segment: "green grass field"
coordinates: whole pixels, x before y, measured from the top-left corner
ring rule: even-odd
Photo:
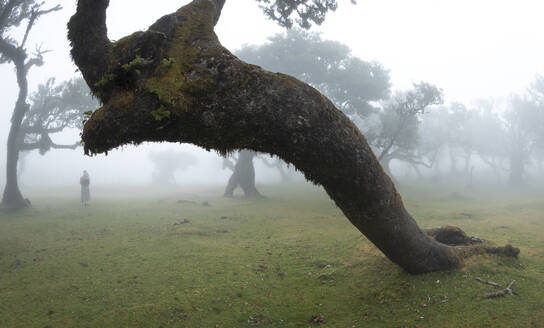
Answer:
[[[48,328],[71,327],[220,327],[462,327],[544,327],[544,195],[473,191],[402,188],[405,204],[423,228],[448,224],[457,225],[469,233],[501,244],[510,243],[522,249],[519,260],[484,256],[471,258],[462,270],[413,276],[404,272],[385,257],[353,227],[321,189],[308,186],[291,187],[286,191],[279,187],[260,187],[266,200],[222,199],[220,189],[155,193],[145,190],[122,197],[125,189],[94,189],[91,207],[79,207],[77,189],[70,193],[53,191],[58,197],[47,196],[42,192],[27,192],[33,202],[33,208],[14,214],[0,213],[0,327]],[[519,295],[485,300],[480,297],[498,288],[476,282],[476,276],[503,284],[516,280],[515,290]]]

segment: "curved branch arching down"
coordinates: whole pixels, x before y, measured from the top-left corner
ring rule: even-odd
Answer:
[[[92,61],[77,57],[89,54],[83,48],[93,45],[76,38],[70,33],[72,45],[79,50],[71,54],[84,75],[99,71],[104,72],[100,80],[85,75],[86,81],[95,81],[91,88],[104,104],[95,112],[85,125],[82,136],[86,154],[101,153],[125,144],[138,144],[145,141],[165,141],[190,143],[225,154],[238,149],[247,149],[276,155],[302,171],[308,180],[321,185],[354,225],[389,258],[410,273],[419,273],[459,267],[467,253],[463,248],[447,246],[430,237],[422,231],[404,207],[401,197],[375,157],[365,138],[354,124],[326,98],[312,87],[290,76],[266,71],[257,66],[247,64],[239,60],[220,44],[213,30],[224,0],[196,0],[172,14],[163,17],[144,32],[138,32],[111,45],[105,67],[85,67]],[[71,30],[80,24],[89,25],[80,18],[85,16],[78,11],[70,23]],[[82,3],[93,3],[97,0],[79,0],[78,10],[85,7]],[[87,17],[96,17],[88,12]],[[105,15],[99,11],[96,16]]]

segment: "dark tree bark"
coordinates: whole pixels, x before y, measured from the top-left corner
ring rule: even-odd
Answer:
[[[256,155],[254,151],[242,150],[239,154],[236,164],[234,165],[233,172],[229,180],[225,190],[224,197],[233,197],[234,190],[239,186],[243,191],[245,196],[251,198],[261,198],[263,197],[256,188],[255,183],[255,171],[253,161],[253,159]]]
[[[145,141],[187,142],[225,154],[235,150],[244,149],[273,154],[302,171],[307,179],[322,186],[351,222],[389,258],[410,273],[418,273],[456,268],[462,264],[462,258],[469,253],[466,247],[451,247],[438,242],[423,232],[405,209],[401,198],[357,127],[327,99],[315,89],[287,75],[264,71],[259,67],[241,62],[220,44],[213,30],[225,1],[196,0],[172,14],[162,18],[145,32],[138,32],[113,44],[104,44],[106,27],[102,18],[108,1],[79,0],[78,12],[69,23],[71,41],[74,48],[72,55],[93,91],[103,102],[103,106],[95,112],[85,125],[82,136],[86,154],[103,153],[124,144],[138,144]],[[88,58],[95,46],[110,50],[100,59]],[[102,34],[94,39],[87,36],[98,31]],[[85,28],[92,32],[75,33]],[[105,72],[99,76],[93,72]]]

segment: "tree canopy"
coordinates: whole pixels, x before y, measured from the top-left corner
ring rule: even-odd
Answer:
[[[310,1],[306,0],[256,0],[260,5],[267,17],[272,20],[277,22],[281,27],[291,28],[294,23],[305,29],[309,29],[314,24],[320,25],[324,21],[327,14],[331,11],[335,11],[338,6],[338,0],[314,0]],[[353,5],[357,2],[354,0],[350,0]]]
[[[78,77],[55,86],[55,79],[51,78],[44,84],[38,85],[38,90],[29,97],[31,102],[30,109],[26,112],[21,125],[21,132],[19,144],[19,149],[23,151],[38,149],[42,155],[52,148],[61,149],[74,149],[82,144],[76,140],[73,144],[63,145],[56,143],[52,140],[51,136],[66,129],[73,128],[81,131],[86,114],[90,114],[98,105],[97,101],[91,97],[89,89],[82,78]]]
[[[308,32],[298,29],[292,29],[271,37],[268,43],[258,46],[247,46],[235,52],[238,57],[250,63],[255,64],[274,72],[280,72],[294,76],[318,89],[346,114],[366,117],[376,109],[372,103],[389,97],[390,87],[390,81],[389,72],[378,62],[374,61],[368,62],[352,55],[351,50],[348,46],[336,41],[322,40],[320,34]]]

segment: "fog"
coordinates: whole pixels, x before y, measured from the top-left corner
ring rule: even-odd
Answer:
[[[544,23],[543,0],[171,0],[0,0],[0,187],[4,191],[0,209],[0,327],[250,327],[540,327],[544,318],[544,239]],[[26,25],[5,29],[20,17],[34,17],[27,4],[43,9],[59,4],[63,7],[38,19],[23,49],[28,56],[44,54],[44,64],[29,71],[28,107],[17,99],[23,59],[13,40],[25,38]],[[94,98],[71,57],[66,26],[78,2],[81,6],[69,29],[76,60],[93,88]],[[108,36],[113,42],[107,47],[101,27],[87,30],[107,2]],[[112,146],[144,140],[187,140],[213,149],[207,150],[191,144],[161,142]],[[18,138],[8,140],[12,112],[20,132]],[[226,3],[215,30],[224,50],[210,31],[222,4]],[[177,15],[155,21],[189,3]],[[253,149],[279,154],[285,161]]]
[[[444,107],[458,101],[473,109],[479,99],[494,99],[505,102],[514,94],[524,94],[537,75],[544,73],[544,23],[540,18],[544,5],[539,1],[443,1],[421,0],[411,1],[389,0],[385,1],[361,1],[355,6],[343,2],[335,13],[330,14],[322,25],[311,29],[320,33],[323,39],[336,40],[350,47],[353,55],[366,61],[379,61],[389,72],[393,90],[407,90],[416,82],[425,81],[435,84],[444,91]],[[190,145],[166,144],[145,144],[137,147],[129,146],[110,152],[108,156],[86,157],[81,150],[53,150],[42,156],[35,151],[24,157],[24,172],[21,178],[22,186],[75,185],[83,169],[89,170],[94,183],[105,184],[150,184],[154,166],[149,158],[149,152],[168,150],[191,151],[198,159],[198,164],[176,173],[176,181],[180,184],[225,184],[231,172],[221,168],[222,159],[214,152],[209,152]],[[65,25],[74,10],[74,1],[50,1],[61,4],[64,10],[43,17],[35,26],[27,44],[31,50],[37,43],[52,51],[45,55],[45,66],[33,68],[29,75],[30,91],[35,91],[38,84],[44,83],[50,76],[62,81],[73,77],[77,69],[70,60]],[[229,49],[236,51],[246,45],[257,45],[266,43],[269,37],[283,30],[273,22],[266,20],[254,0],[228,1],[216,30],[221,42]],[[150,6],[148,1],[130,1],[130,12],[125,11],[128,1],[112,1],[108,13],[109,38],[116,40],[137,30],[143,30],[163,14],[174,11],[187,1],[162,0]],[[12,65],[4,64],[0,66],[2,89],[0,119],[0,170],[5,171],[5,147],[10,117],[17,94],[17,87]],[[258,183],[278,182],[279,178],[277,171],[266,167],[259,160],[255,161]],[[78,139],[79,131],[69,131],[55,136],[55,141],[73,142]],[[393,169],[400,176],[409,171],[400,163],[392,163]],[[0,177],[0,185],[4,185],[5,177],[3,173]],[[504,111],[497,106],[494,111]],[[443,153],[442,162],[447,163]]]

